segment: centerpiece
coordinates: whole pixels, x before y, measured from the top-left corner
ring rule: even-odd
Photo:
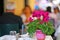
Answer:
[[[49,21],[49,13],[43,10],[34,10],[31,17],[29,18],[30,22],[27,26],[28,26],[27,32],[28,30],[29,35],[31,35],[32,36],[35,32],[40,33],[37,31],[41,30],[40,31],[41,34],[42,33],[46,35],[50,35],[54,32],[54,28],[52,22]]]

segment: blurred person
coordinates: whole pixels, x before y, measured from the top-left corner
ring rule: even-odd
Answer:
[[[56,14],[60,13],[59,10],[59,8],[57,7],[54,8],[54,13]]]
[[[57,27],[60,23],[60,22],[59,18],[60,19],[59,15],[60,17],[60,12],[58,7],[56,7],[54,8],[54,12],[56,15],[56,24],[58,24],[54,27],[58,28]]]
[[[25,25],[26,25],[30,22],[29,19],[31,17],[32,11],[29,5],[27,5],[23,8],[22,12],[21,17],[24,24]],[[24,33],[25,35],[26,33],[27,28],[25,26],[24,25],[24,31],[23,29]]]
[[[55,36],[56,38],[59,32],[60,34],[60,15],[59,8],[57,7],[54,8],[54,13],[56,14],[56,18],[57,18],[55,22],[55,26],[56,32],[55,31]]]
[[[56,15],[52,12],[52,9],[49,5],[46,9],[47,12],[49,12],[50,21],[53,23],[54,26],[54,20],[56,19]]]
[[[29,5],[26,5],[23,10],[23,12],[21,16],[24,23],[27,23],[25,24],[29,23],[29,17],[31,16],[32,12],[32,11]]]
[[[22,18],[19,16],[18,16],[11,12],[6,12],[5,14],[4,12],[0,18],[0,30],[1,28],[0,32],[1,30],[1,35],[0,36],[7,35],[8,35],[10,31],[15,31],[20,32],[20,31],[22,28],[22,23],[23,25]]]
[[[55,24],[56,16],[56,15],[53,11],[52,13],[52,9],[49,5],[46,9],[47,12],[49,12],[50,21],[54,24],[53,25]]]
[[[6,12],[13,12],[14,14],[15,10],[15,2],[7,2],[6,7]]]
[[[47,12],[49,12],[49,18],[50,16],[49,21],[52,22],[52,23],[54,27],[55,22],[55,18],[56,16],[52,11],[51,5],[50,7],[49,5],[46,9]],[[55,39],[54,36],[55,31],[51,36],[54,38],[52,39]]]
[[[51,7],[49,5],[46,9],[47,12],[51,13],[52,11],[51,12]]]

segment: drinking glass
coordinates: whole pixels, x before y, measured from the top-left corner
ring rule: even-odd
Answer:
[[[10,31],[10,35],[16,35],[16,31]]]

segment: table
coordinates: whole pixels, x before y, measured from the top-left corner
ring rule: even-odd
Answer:
[[[7,35],[0,37],[0,40],[16,40],[16,37],[11,35]],[[18,38],[18,40],[37,40],[35,38],[31,38],[28,37],[24,38]],[[45,40],[53,40],[51,36],[47,35],[49,36],[46,36]]]

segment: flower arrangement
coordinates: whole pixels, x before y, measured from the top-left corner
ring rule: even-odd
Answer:
[[[27,26],[28,26],[28,29],[27,30],[30,35],[34,35],[32,34],[35,33],[37,29],[41,30],[44,34],[49,35],[50,35],[54,32],[54,28],[52,22],[49,21],[49,13],[43,10],[34,10],[31,17],[29,18],[30,22]]]

